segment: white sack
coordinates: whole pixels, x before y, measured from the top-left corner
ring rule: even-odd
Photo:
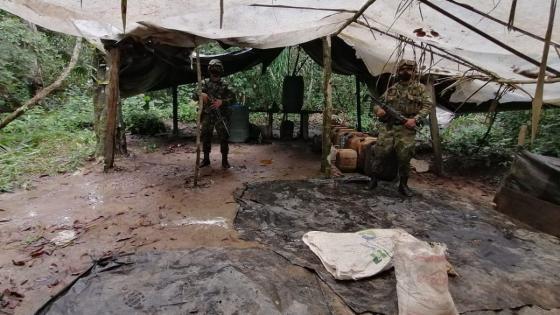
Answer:
[[[400,315],[454,315],[458,314],[451,296],[448,290],[447,261],[445,255],[445,245],[436,245],[432,246],[426,242],[415,240],[413,241],[399,241],[396,245],[394,259],[394,264],[397,281],[397,285],[398,307]]]
[[[319,258],[329,273],[339,280],[358,279],[369,277],[392,267],[391,260],[394,250],[395,240],[399,239],[413,241],[415,238],[403,230],[393,229],[371,229],[353,233],[333,233],[314,231],[306,233],[303,237],[303,241]]]

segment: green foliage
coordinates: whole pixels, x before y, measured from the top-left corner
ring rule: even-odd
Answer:
[[[510,159],[517,146],[518,133],[522,125],[530,123],[530,111],[517,111],[513,112],[499,112],[493,127],[486,140],[482,141],[488,127],[486,120],[486,114],[470,114],[461,116],[455,119],[448,128],[443,131],[442,138],[444,147],[448,153],[469,157],[478,157],[506,161]],[[548,109],[544,111],[540,126],[540,132],[533,146],[526,144],[525,148],[533,152],[551,156],[560,156],[560,109]]]
[[[539,132],[532,146],[529,145],[529,137],[526,141],[526,148],[533,152],[545,155],[560,157],[560,108],[549,108],[544,110],[539,126]],[[504,112],[499,115],[499,121],[505,130],[508,137],[513,138],[511,143],[516,144],[519,130],[523,124],[527,124],[529,129],[527,134],[530,138],[531,120],[531,111],[521,111],[519,112]]]
[[[23,184],[27,186],[26,179],[31,175],[52,175],[74,170],[81,165],[86,158],[92,154],[95,148],[95,137],[91,127],[92,114],[91,98],[78,94],[71,90],[66,93],[60,98],[64,100],[64,106],[60,106],[55,110],[50,111],[42,108],[35,108],[0,131],[0,146],[5,149],[0,151],[0,191],[10,191]]]
[[[163,122],[172,119],[172,99],[170,90],[160,90],[162,91],[150,92],[127,98],[123,100],[123,115],[127,129],[133,134],[148,135],[156,135],[154,134],[165,132],[167,128]],[[185,123],[197,121],[197,103],[191,100],[192,88],[184,87],[180,87],[178,93],[178,100],[179,104],[178,111],[178,120]]]
[[[16,17],[1,10],[0,15],[0,31],[3,35],[0,44],[0,111],[12,110],[34,95],[37,90],[52,83],[58,76],[69,61],[76,38],[47,31],[23,21]],[[85,45],[81,52],[80,61],[67,82],[72,82],[76,85],[82,85],[89,82],[87,65],[91,59],[92,48]],[[56,100],[51,103],[52,98],[48,98],[44,103],[54,106],[59,104]]]

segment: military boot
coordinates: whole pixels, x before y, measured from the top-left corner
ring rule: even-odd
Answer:
[[[231,167],[228,161],[228,157],[229,147],[227,140],[221,142],[222,163],[222,168],[224,169],[228,169]]]
[[[204,153],[203,159],[199,166],[200,167],[206,167],[210,165],[210,159],[211,143],[205,142],[204,141],[202,145],[203,149],[203,155]]]
[[[368,184],[368,189],[370,190],[374,190],[378,185],[378,180],[376,175],[375,174],[370,176],[370,180]]]
[[[407,181],[408,183],[408,176],[402,176],[401,178],[400,176],[400,181],[398,191],[403,195],[407,197],[411,197],[414,195],[412,191],[408,186]]]
[[[222,167],[223,169],[227,169],[231,168],[231,166],[228,161],[228,155],[226,154],[222,154]]]
[[[202,161],[201,162],[199,166],[201,168],[206,167],[210,165],[210,152],[204,152],[204,156]]]

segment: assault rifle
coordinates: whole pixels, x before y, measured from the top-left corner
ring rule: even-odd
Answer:
[[[406,117],[401,113],[395,109],[390,105],[376,98],[372,97],[372,100],[383,109],[386,113],[384,117],[380,117],[380,121],[385,122],[391,121],[404,125],[409,118]],[[423,124],[423,119],[416,119],[416,127],[413,129],[418,130]]]
[[[207,107],[210,111],[213,111],[217,118],[219,123],[223,124],[224,128],[229,139],[230,135],[230,134],[226,119],[222,114],[219,108],[216,108],[212,106],[212,104],[216,99],[208,94],[208,101],[209,103]],[[223,103],[222,106],[224,106]]]

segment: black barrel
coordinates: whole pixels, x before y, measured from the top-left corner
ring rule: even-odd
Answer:
[[[303,107],[304,91],[304,81],[302,76],[284,76],[282,96],[283,112],[288,113],[299,113]]]

